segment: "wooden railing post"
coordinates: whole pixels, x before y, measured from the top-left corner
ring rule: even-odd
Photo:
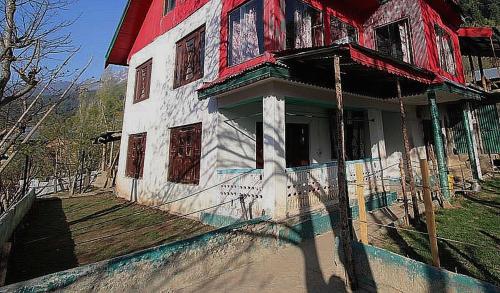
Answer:
[[[426,221],[429,238],[432,257],[432,261],[434,266],[439,268],[440,266],[439,251],[438,253],[437,235],[434,210],[431,193],[430,184],[430,177],[429,168],[427,160],[424,159],[420,160],[420,165],[422,174],[423,188],[423,193],[425,208]]]
[[[401,157],[399,165],[400,171],[401,181],[400,179],[403,198],[404,210],[405,215],[404,216],[404,224],[409,227],[409,210],[407,193],[406,184],[406,178],[403,160]]]
[[[364,193],[364,176],[363,171],[364,169],[363,164],[355,164],[356,176],[356,193],[358,202],[359,212],[360,234],[360,239],[363,244],[368,244],[368,233],[367,220],[366,207]]]

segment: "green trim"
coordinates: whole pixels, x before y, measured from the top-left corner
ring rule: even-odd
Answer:
[[[178,253],[203,248],[213,241],[224,243],[226,236],[232,234],[234,230],[268,221],[270,217],[264,216],[248,221],[242,221],[187,239],[150,248],[96,263],[82,266],[67,270],[51,274],[34,279],[14,284],[1,288],[0,291],[4,292],[46,292],[60,290],[80,280],[85,277],[102,276],[108,276],[127,271],[135,271],[137,262],[146,262],[151,265],[153,269],[167,263],[169,258]]]
[[[311,212],[311,214],[307,214],[301,217],[301,222],[294,225],[281,228],[278,232],[279,237],[278,238],[286,243],[289,242],[298,244],[305,240],[313,238],[317,235],[323,234],[333,230],[332,224],[335,227],[340,221],[339,212]],[[397,201],[397,192],[388,192],[386,193],[373,194],[365,197],[366,207],[367,211],[373,211],[390,206]],[[350,214],[353,219],[357,219],[359,216],[359,207],[356,200],[350,203]]]
[[[406,288],[416,287],[413,282],[420,283],[418,287],[422,289],[423,283],[425,288],[431,292],[476,292],[489,293],[498,292],[498,288],[492,284],[464,275],[455,273],[426,264],[394,253],[383,249],[353,241],[352,243],[353,253],[356,267],[360,269],[356,271],[359,282],[371,285],[377,285],[370,270],[382,271],[386,274],[393,272],[400,272],[408,278],[399,281],[401,285],[400,289],[392,287],[397,291]]]
[[[468,102],[467,102],[463,105],[464,107],[462,113],[463,119],[463,123],[464,127],[467,146],[467,150],[471,166],[473,177],[474,179],[479,180],[479,176],[477,167],[477,163],[474,150],[473,140],[473,136],[469,121],[470,106]]]
[[[128,0],[127,3],[127,4],[122,15],[118,26],[116,30],[111,43],[109,47],[105,56],[105,60],[106,64],[107,64],[109,56],[112,50],[118,37],[119,32],[122,26],[129,8],[132,0]]]
[[[217,170],[217,174],[261,174],[263,173],[263,169],[245,168],[241,168],[243,169],[221,169]]]
[[[481,100],[485,98],[485,93],[482,92],[453,82],[447,81],[446,81],[441,84],[434,85],[429,88],[428,93],[434,92],[437,91],[443,91],[458,94],[463,96],[467,99],[477,100]]]
[[[220,109],[229,110],[234,109],[241,106],[250,104],[258,102],[261,102],[263,98],[264,97],[260,96],[258,97],[257,97],[245,99],[233,104],[233,103],[227,106],[222,106],[218,108]]]
[[[436,96],[435,92],[429,92],[428,95],[430,111],[432,123],[434,141],[437,160],[438,161],[439,179],[442,193],[445,199],[449,199],[450,195],[448,179],[448,172],[446,164],[443,139],[441,129],[440,116],[436,100]]]
[[[201,100],[233,90],[239,88],[249,85],[256,82],[270,78],[277,78],[288,79],[290,78],[290,74],[288,69],[274,64],[269,63],[265,63],[260,66],[233,77],[230,78],[222,83],[216,84],[198,91],[198,98]]]

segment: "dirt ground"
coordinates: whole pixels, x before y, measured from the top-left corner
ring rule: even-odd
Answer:
[[[7,275],[7,284],[30,279],[51,273],[111,258],[158,245],[183,239],[209,231],[213,228],[192,220],[175,216],[162,211],[138,205],[116,198],[110,191],[102,193],[96,192],[88,196],[69,198],[63,196],[37,200],[31,210],[17,230],[13,247],[9,260]]]

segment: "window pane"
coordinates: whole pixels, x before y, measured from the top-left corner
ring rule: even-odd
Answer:
[[[287,48],[304,48],[323,45],[323,24],[321,12],[306,4],[300,1],[294,0],[286,0],[286,17],[287,39]]]
[[[449,73],[454,74],[456,73],[456,67],[453,47],[453,43],[450,35],[440,27],[436,25],[435,27],[437,48],[438,50],[439,64],[441,68]]]
[[[253,0],[230,13],[229,22],[230,20],[229,29],[229,64],[232,65],[238,64],[258,56],[263,53],[264,48],[263,43],[263,23],[262,0]]]
[[[397,59],[408,63],[412,63],[411,45],[411,41],[409,33],[409,28],[407,20],[404,20],[399,22],[390,24],[376,29],[377,50],[382,53]]]
[[[342,21],[337,18],[332,16],[330,19],[331,37],[332,43],[335,44],[348,43],[352,42],[357,43],[358,41],[358,34],[356,28]]]

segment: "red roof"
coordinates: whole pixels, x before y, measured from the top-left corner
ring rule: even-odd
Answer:
[[[128,56],[136,39],[148,11],[148,7],[152,4],[152,0],[128,0],[128,2],[119,25],[115,33],[115,35],[109,48],[106,57],[106,67],[110,64],[121,65],[127,65],[128,61]]]

